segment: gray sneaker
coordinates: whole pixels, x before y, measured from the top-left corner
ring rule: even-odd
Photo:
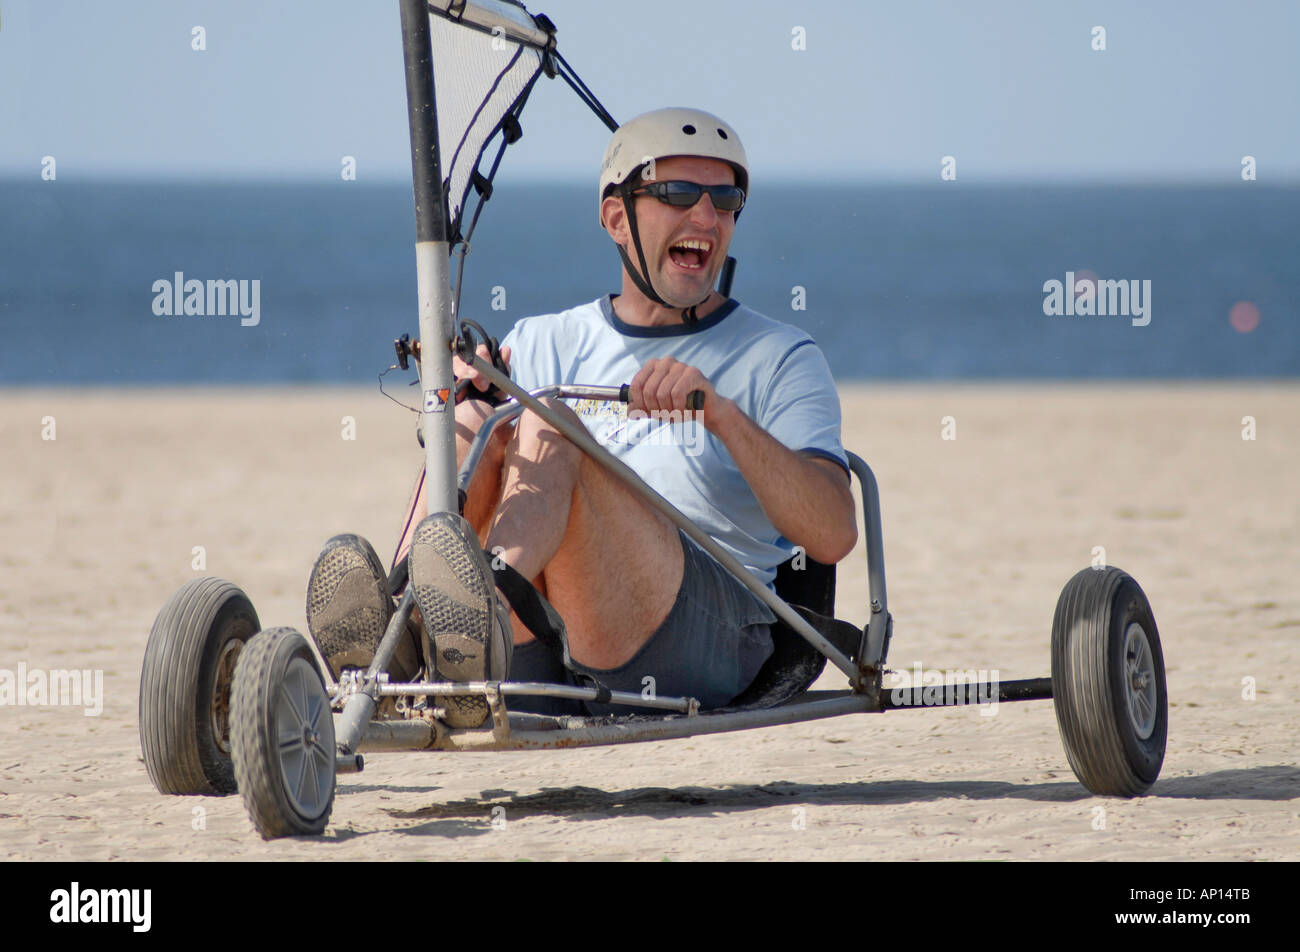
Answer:
[[[394,611],[394,604],[387,591],[387,575],[373,547],[361,536],[341,533],[326,542],[315,563],[308,583],[306,610],[308,628],[336,680],[347,667],[368,668]],[[402,638],[388,666],[390,680],[408,681],[418,670],[418,653],[412,638]]]
[[[410,550],[410,579],[425,631],[425,656],[438,678],[450,681],[504,680],[508,673],[513,644],[508,608],[497,598],[493,574],[473,529],[459,514],[441,512],[430,514],[416,527]],[[479,695],[439,696],[437,704],[447,710],[446,722],[452,727],[478,727],[490,714],[486,699]]]

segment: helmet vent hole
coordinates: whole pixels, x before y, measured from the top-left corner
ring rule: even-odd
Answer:
[[[728,138],[727,133],[723,129],[719,128],[716,131],[721,138],[725,140]]]
[[[693,135],[696,133],[696,129],[692,124],[687,124],[682,127],[683,132],[688,135]]]

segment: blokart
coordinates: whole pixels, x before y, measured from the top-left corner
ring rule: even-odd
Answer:
[[[905,690],[884,685],[893,622],[888,607],[880,505],[876,478],[860,456],[847,454],[862,506],[869,595],[865,628],[834,618],[836,570],[797,553],[779,569],[773,592],[589,434],[542,402],[546,398],[625,401],[626,385],[552,386],[526,393],[503,372],[493,342],[471,322],[455,320],[450,278],[452,258],[463,258],[505,147],[520,136],[519,114],[538,75],[561,76],[611,129],[617,126],[558,53],[554,24],[508,0],[401,0],[415,195],[420,339],[397,339],[398,367],[415,358],[423,400],[421,427],[429,510],[459,511],[492,430],[527,412],[540,415],[704,548],[775,613],[774,651],[749,688],[722,708],[703,710],[695,698],[611,691],[602,686],[505,681],[451,682],[433,679],[428,657],[414,681],[392,682],[387,671],[414,605],[404,560],[388,579],[397,607],[370,665],[332,676],[318,647],[292,627],[263,628],[251,601],[237,585],[215,577],[184,584],[160,610],[147,643],[140,686],[140,732],[144,763],[161,794],[241,794],[255,827],[265,838],[321,833],[328,824],[339,774],[361,771],[366,752],[545,749],[654,741],[909,708],[1052,699],[1066,755],[1080,783],[1096,795],[1132,797],[1144,793],[1158,777],[1168,736],[1166,682],[1160,640],[1150,605],[1136,581],[1117,567],[1086,567],[1068,581],[1059,597],[1051,629],[1051,677],[958,684],[915,683]],[[452,353],[482,373],[509,398],[493,412],[457,469],[454,433]],[[528,584],[503,572],[497,579],[521,619],[549,649],[564,652],[564,622]],[[511,710],[511,700],[531,694],[615,706],[629,713],[600,716],[550,716]],[[483,100],[435,104],[435,62],[465,81],[477,62]],[[452,728],[439,698],[468,695],[481,696],[491,714],[481,728]],[[848,682],[841,690],[810,690],[829,661]],[[480,201],[464,234],[465,205],[471,189]],[[490,140],[501,140],[487,175],[481,168]],[[720,289],[729,291],[735,264],[729,260]]]

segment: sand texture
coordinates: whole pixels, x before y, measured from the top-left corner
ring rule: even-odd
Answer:
[[[1060,587],[1096,554],[1135,575],[1153,604],[1169,669],[1169,745],[1162,776],[1146,798],[1094,798],[1076,781],[1065,758],[1051,702],[1004,704],[989,718],[970,708],[866,715],[696,739],[562,752],[369,754],[365,773],[340,778],[331,827],[320,837],[262,842],[238,798],[159,796],[141,760],[137,723],[141,658],[156,611],[182,582],[204,573],[233,579],[247,591],[265,624],[304,627],[304,587],[318,546],[337,531],[363,533],[388,560],[419,455],[412,416],[370,390],[0,391],[0,669],[103,671],[102,713],[89,718],[79,706],[0,706],[0,857],[8,859],[369,859],[384,853],[407,859],[1275,859],[1300,858],[1300,557],[1300,385],[1195,384],[1138,386],[879,386],[842,388],[846,445],[870,461],[880,481],[894,639],[890,666],[995,669],[1005,679],[1048,676],[1051,620]],[[861,546],[840,568],[839,615],[860,624],[866,619],[866,571]],[[1255,419],[1256,439],[1243,440],[1243,416]],[[943,440],[944,417],[953,417],[956,439]],[[842,677],[830,672],[818,687],[841,687]]]

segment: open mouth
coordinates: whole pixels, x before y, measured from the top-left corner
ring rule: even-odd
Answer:
[[[711,242],[699,239],[686,239],[673,244],[669,249],[669,255],[672,262],[682,269],[689,271],[696,271],[703,270],[707,265],[713,250],[713,246]]]

